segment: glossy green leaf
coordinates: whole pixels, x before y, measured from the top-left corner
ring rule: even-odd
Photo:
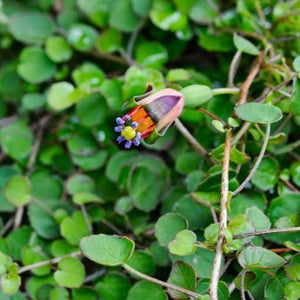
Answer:
[[[112,235],[100,234],[98,235],[92,235],[81,239],[80,247],[84,255],[91,260],[97,263],[108,266],[115,266],[120,265],[126,263],[131,256],[134,250],[134,242],[126,237],[121,237]]]
[[[183,94],[184,98],[184,106],[190,108],[194,108],[202,105],[210,100],[213,96],[211,88],[207,86],[203,85],[190,85],[190,86],[183,88],[180,92]]]
[[[72,96],[72,94],[74,90],[74,86],[71,84],[67,82],[59,82],[54,84],[53,84],[50,89],[48,96],[48,102],[51,107],[56,110],[62,110],[67,108],[73,105],[75,102]]]
[[[236,107],[235,110],[237,116],[243,120],[256,123],[260,123],[264,124],[273,123],[278,121],[282,118],[282,114],[281,110],[277,107],[269,104],[259,103],[246,103]]]
[[[55,62],[58,63],[64,62],[69,60],[72,56],[72,50],[64,38],[60,36],[51,36],[53,37],[48,38],[46,42],[46,52],[50,59]]]
[[[64,257],[58,264],[58,269],[54,274],[54,278],[58,285],[62,287],[75,288],[76,288],[82,285],[85,277],[85,270],[83,265],[80,261],[75,258],[69,257]]]
[[[238,260],[241,266],[247,268],[247,269],[256,268],[266,269],[271,268],[276,268],[286,263],[285,259],[271,251],[261,247],[248,247],[241,251],[238,257]]]
[[[136,283],[129,291],[127,298],[127,300],[133,300],[140,299],[149,300],[153,299],[160,300],[167,300],[167,296],[162,287],[154,283],[148,281],[142,280]]]
[[[236,34],[234,34],[234,43],[236,48],[241,52],[242,52],[253,55],[258,55],[259,53],[259,51],[257,47],[252,43],[243,37],[240,36]]]
[[[30,202],[31,196],[31,186],[29,181],[27,177],[21,176],[12,176],[7,182],[3,192],[5,198],[11,203],[15,206],[19,207],[24,205]]]
[[[192,254],[196,251],[197,247],[195,243],[197,239],[196,235],[193,231],[187,230],[183,230],[179,232],[176,235],[175,239],[168,244],[168,248],[170,252],[170,253],[181,256],[184,256]]]

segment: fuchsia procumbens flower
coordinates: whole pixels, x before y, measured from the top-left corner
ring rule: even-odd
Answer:
[[[174,121],[181,113],[183,108],[184,102],[183,95],[179,92],[169,88],[167,88],[155,93],[148,92],[144,95],[136,97],[130,102],[129,101],[128,106],[132,107],[123,117],[119,117],[115,120],[118,126],[115,127],[115,131],[120,133],[117,139],[118,144],[119,143],[125,142],[125,148],[129,149],[133,145],[138,146],[143,139],[147,139],[148,142],[152,142],[164,134]],[[139,102],[135,100],[139,98]]]

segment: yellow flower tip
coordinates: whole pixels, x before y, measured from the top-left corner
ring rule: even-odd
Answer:
[[[135,138],[136,134],[136,130],[131,126],[127,126],[122,130],[121,135],[122,136],[127,140],[133,140]]]

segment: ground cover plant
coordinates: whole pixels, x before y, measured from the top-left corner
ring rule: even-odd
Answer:
[[[299,299],[300,291],[299,221],[300,201],[300,153],[299,149],[300,111],[300,1],[250,0],[225,1],[214,0],[4,0],[0,2],[0,147],[0,299],[88,299],[114,300],[207,299]]]

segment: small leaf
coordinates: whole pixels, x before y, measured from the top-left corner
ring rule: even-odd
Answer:
[[[126,263],[131,256],[134,250],[135,245],[133,241],[126,237],[122,237],[113,235],[100,234],[98,235],[93,235],[83,238],[80,243],[80,247],[84,255],[91,260],[97,263],[108,266],[117,266]]]
[[[151,255],[145,252],[141,251],[135,251],[128,261],[127,260],[127,265],[131,266],[131,267],[140,272],[150,276],[153,276],[155,272],[155,264]],[[135,278],[139,279],[141,278],[137,277]],[[135,277],[134,274],[133,277]]]
[[[286,263],[285,259],[284,259],[278,255],[273,252],[261,247],[249,247],[241,251],[238,257],[238,261],[242,267],[244,267],[248,269],[255,268],[260,268],[264,269],[271,268],[276,268]]]
[[[72,216],[67,217],[61,222],[60,227],[61,235],[66,238],[67,241],[72,245],[77,245],[82,237],[87,236],[88,234],[88,230],[82,212],[78,211],[75,211]]]
[[[220,132],[224,133],[225,132],[224,125],[221,121],[218,120],[214,120],[211,122],[215,129],[219,131]]]
[[[193,84],[195,85],[191,85],[184,88],[180,91],[182,93],[184,97],[184,106],[187,108],[193,108],[198,107],[209,101],[213,96],[213,94],[211,88],[207,86],[203,85]]]
[[[22,206],[30,202],[31,196],[31,186],[29,181],[27,177],[21,176],[12,176],[8,181],[5,187],[3,192],[4,196],[9,202],[18,207]]]
[[[60,82],[52,85],[49,92],[48,98],[48,102],[51,107],[56,110],[62,110],[67,108],[73,105],[75,102],[71,95],[74,90],[74,86],[71,84],[67,82]]]
[[[80,261],[75,258],[69,257],[65,257],[60,261],[58,265],[58,269],[54,274],[54,278],[60,287],[77,288],[81,286],[84,280],[85,276],[85,270],[83,265]]]
[[[197,246],[195,244],[196,240],[197,242],[197,237],[196,235],[193,231],[187,230],[182,230],[176,234],[176,236],[174,240],[170,242],[168,246],[170,253],[181,256],[184,256],[192,254],[197,250]]]
[[[173,240],[178,232],[182,230],[187,228],[187,223],[186,219],[182,216],[178,214],[174,213],[169,213],[164,215],[159,218],[155,225],[155,235],[160,245],[164,246],[168,245],[169,242]]]
[[[195,291],[196,287],[196,276],[194,268],[190,265],[184,262],[180,261],[177,261],[173,266],[167,282],[183,288],[190,291]],[[186,294],[176,291],[172,289],[168,289],[168,292],[172,299],[190,299],[190,296]]]
[[[296,72],[299,73],[300,73],[300,55],[299,55],[294,59],[293,64],[293,66]]]
[[[255,230],[261,230],[270,229],[271,225],[271,223],[269,219],[259,208],[255,207],[251,207],[246,210],[246,214],[248,218],[252,223],[254,227]]]
[[[234,42],[235,46],[239,51],[253,55],[258,55],[259,53],[259,51],[257,47],[252,43],[243,37],[240,36],[235,33],[234,36]]]
[[[272,123],[279,121],[282,117],[282,113],[280,109],[278,107],[263,103],[246,103],[236,107],[235,110],[237,116],[243,120],[256,123],[261,123],[265,124]]]
[[[92,193],[86,192],[78,192],[80,193],[76,193],[73,197],[72,200],[75,204],[82,205],[88,203],[95,203],[93,202],[99,203],[103,203],[103,200],[102,200],[96,195]]]
[[[48,38],[46,42],[46,52],[50,59],[55,62],[57,63],[61,63],[62,62],[67,61],[71,58],[72,54],[72,50],[66,41],[62,36],[53,36],[49,38]]]
[[[130,290],[126,299],[127,300],[148,299],[163,300],[167,300],[167,296],[162,287],[154,283],[148,281],[142,280],[135,283],[135,284]]]
[[[14,275],[6,274],[1,277],[1,283],[2,289],[5,294],[12,295],[16,294],[19,289],[19,288],[21,285],[21,277],[18,275]]]
[[[300,115],[300,80],[298,77],[294,82],[292,95],[291,102],[291,112],[295,114],[296,115]]]

